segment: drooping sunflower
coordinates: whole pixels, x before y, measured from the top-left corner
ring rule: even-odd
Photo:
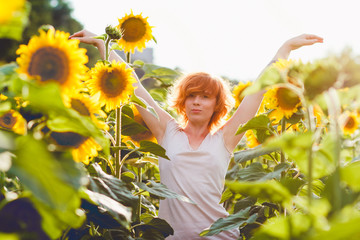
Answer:
[[[11,131],[12,131],[18,134],[23,135],[25,134],[27,129],[26,126],[26,121],[19,112],[16,111],[12,109],[4,113],[0,114],[0,127],[1,129],[5,129]]]
[[[94,99],[102,105],[106,105],[106,112],[118,108],[122,103],[124,104],[128,102],[129,96],[132,92],[134,88],[133,88],[132,84],[136,81],[132,74],[132,70],[130,68],[126,68],[126,64],[114,61],[109,65],[105,64],[102,62],[98,62],[89,72],[89,78],[86,82],[90,92]]]
[[[0,0],[0,24],[3,24],[9,22],[16,14],[19,10],[23,8],[25,4],[25,0],[14,0],[10,1],[4,0]]]
[[[107,116],[107,114],[101,110],[101,105],[88,95],[84,93],[76,92],[75,92],[70,95],[65,95],[64,94],[63,99],[65,106],[66,106],[73,109],[79,113],[80,115],[90,117],[95,124],[101,129],[108,130],[109,126],[103,121],[99,119],[101,118],[105,119]]]
[[[240,83],[236,86],[234,88],[232,92],[233,96],[235,100],[235,108],[237,108],[243,100],[244,96],[241,96],[242,92],[253,83],[249,81],[249,82],[244,83],[242,82],[238,82]]]
[[[287,69],[294,61],[290,59],[289,60],[287,59],[278,59],[274,64],[273,62],[273,66],[282,71]]]
[[[78,162],[82,162],[88,165],[92,158],[97,156],[99,151],[103,148],[97,143],[96,143],[94,139],[90,137],[83,136],[77,133],[71,132],[51,132],[50,134],[51,138],[55,141],[56,145],[67,149],[68,148],[72,149],[71,154],[72,152],[73,159]]]
[[[118,19],[119,23],[116,27],[120,30],[123,34],[122,38],[117,43],[123,48],[125,52],[129,52],[134,53],[136,47],[138,51],[142,51],[143,48],[145,48],[145,43],[153,38],[152,33],[152,26],[150,26],[147,20],[148,17],[144,18],[141,13],[135,16],[131,10],[131,13],[125,15],[125,17]]]
[[[86,49],[78,48],[79,40],[69,39],[69,33],[67,33],[50,28],[46,33],[44,30],[39,30],[40,34],[39,36],[33,36],[27,45],[21,45],[16,52],[20,56],[16,59],[19,66],[18,72],[25,74],[29,77],[34,78],[40,83],[46,83],[50,81],[58,83],[63,90],[71,90],[77,87],[88,68],[84,65],[88,62],[88,58],[86,55]]]
[[[267,91],[264,95],[264,104],[265,108],[269,110],[274,110],[269,114],[269,118],[275,120],[275,122],[279,122],[283,117],[290,118],[294,113],[298,111],[298,109],[301,105],[301,101],[298,95],[291,90],[287,88],[283,87],[276,87]]]
[[[261,144],[256,137],[256,136],[253,131],[254,130],[249,130],[245,132],[246,140],[246,144],[249,148],[253,148]]]
[[[344,134],[349,135],[353,134],[358,128],[359,126],[359,121],[356,112],[345,112],[340,119],[341,119],[341,123]]]
[[[148,130],[129,136],[125,136],[123,137],[123,141],[131,140],[135,145],[139,146],[141,141],[145,140],[155,142],[153,143],[157,143],[157,141],[153,134],[152,133],[148,128],[142,117],[136,107],[131,106],[134,116],[134,121],[135,121],[146,128]]]

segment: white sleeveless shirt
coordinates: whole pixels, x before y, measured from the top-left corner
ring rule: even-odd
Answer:
[[[231,153],[226,148],[223,139],[223,134],[222,130],[217,131],[214,135],[208,134],[197,149],[193,149],[190,145],[187,136],[174,120],[170,120],[167,124],[166,131],[162,140],[161,146],[166,149],[166,153],[170,160],[160,158],[159,163],[161,182],[166,185],[169,189],[179,194],[188,197],[197,204],[193,204],[174,199],[170,199],[160,200],[159,217],[166,220],[174,230],[174,235],[170,236],[166,239],[179,240],[209,239],[218,240],[233,240],[239,238],[239,232],[236,228],[230,231],[224,231],[217,235],[206,237],[200,237],[199,233],[220,218],[225,218],[228,214],[222,205],[219,204],[224,186],[225,177],[231,157]]]

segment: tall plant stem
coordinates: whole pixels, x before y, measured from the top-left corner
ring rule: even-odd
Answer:
[[[286,122],[285,118],[282,118],[281,123],[281,134],[284,134],[286,130]],[[285,155],[283,151],[284,150],[281,150],[280,157],[280,162],[283,163],[285,162]],[[285,177],[285,171],[282,171],[281,174],[281,178]]]
[[[138,217],[140,223],[141,211],[141,194],[139,194],[138,199]],[[142,168],[140,167],[138,167],[138,181],[139,183],[142,182]]]
[[[120,179],[121,173],[121,151],[120,147],[121,143],[121,112],[122,106],[121,106],[116,109],[116,120],[115,139],[116,144],[115,159],[115,171],[116,177]]]
[[[109,61],[109,54],[110,56],[109,51],[109,47],[111,39],[108,35],[105,42],[105,60],[108,61]]]
[[[340,115],[341,110],[340,104],[336,90],[332,88],[328,90],[327,99],[327,103],[329,111],[330,118],[332,118],[332,131],[335,135],[334,138],[335,142],[334,147],[334,156],[335,166],[333,190],[334,192],[334,210],[338,212],[341,208],[341,197],[340,174],[340,161],[341,141],[341,137],[340,128],[338,120],[338,116]]]
[[[312,143],[308,152],[308,190],[307,194],[308,196],[309,206],[311,206],[312,202],[312,192],[313,168],[313,143]],[[312,105],[310,105],[306,107],[306,115],[308,123],[308,130],[311,132],[313,132],[313,126],[312,122],[313,116],[312,118],[313,113],[313,109]]]

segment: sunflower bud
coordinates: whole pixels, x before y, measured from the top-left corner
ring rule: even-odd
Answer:
[[[45,32],[47,32],[51,29],[54,30],[55,33],[55,29],[54,26],[53,26],[49,24],[43,24],[45,25],[41,25],[38,30],[38,31],[42,31],[41,30]]]
[[[110,25],[108,26],[107,26],[105,30],[106,32],[106,34],[108,34],[110,38],[110,39],[114,39],[117,40],[121,38],[122,36],[122,34],[120,30],[115,27],[113,27]]]

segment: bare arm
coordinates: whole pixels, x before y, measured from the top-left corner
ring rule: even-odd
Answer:
[[[261,91],[254,94],[246,96],[243,100],[238,108],[231,118],[223,127],[225,144],[228,150],[232,152],[242,137],[244,133],[237,135],[235,135],[239,126],[247,122],[254,117],[258,109],[263,97],[265,91]],[[286,41],[279,49],[275,55],[270,63],[274,62],[279,59],[287,59],[291,51],[299,48],[303,46],[311,45],[317,43],[322,43],[323,39],[315,35],[307,34],[302,34],[302,35],[292,38]]]
[[[154,108],[159,118],[158,119],[152,114],[146,110],[140,107],[137,107],[142,117],[152,133],[157,138],[158,142],[161,142],[166,129],[167,122],[172,118],[169,114],[158,105],[148,92],[143,86],[134,71],[132,76],[137,80],[134,84],[136,97],[137,96],[147,102],[150,106]],[[103,40],[92,38],[97,35],[86,30],[82,30],[69,37],[72,39],[77,39],[81,42],[93,45],[98,48],[100,55],[104,60],[105,56],[105,48]],[[110,61],[114,60],[124,62],[122,58],[113,51],[110,54],[109,59]]]

